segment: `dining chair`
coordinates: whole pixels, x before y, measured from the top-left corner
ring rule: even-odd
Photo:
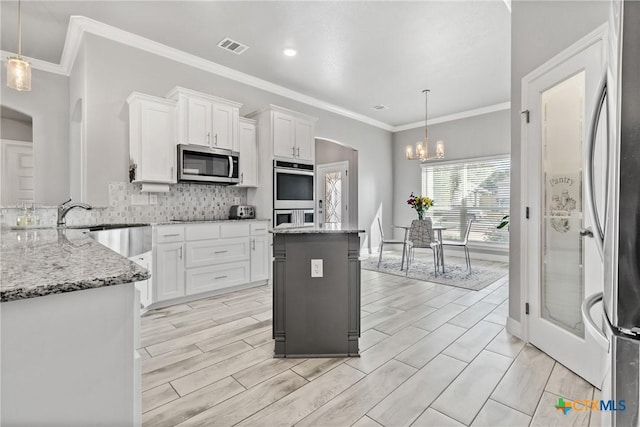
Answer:
[[[464,247],[465,254],[465,258],[468,271],[472,271],[471,270],[470,256],[468,246],[468,240],[473,220],[471,219],[468,223],[466,229],[463,240],[447,240],[443,239],[442,244],[444,246]]]
[[[379,252],[379,258],[377,267],[379,268],[380,266],[381,260],[382,258],[383,248],[385,244],[400,244],[404,245],[406,243],[402,240],[396,240],[390,239],[388,240],[384,238],[384,233],[382,224],[380,218],[378,217],[377,219],[379,227],[381,238]]]
[[[408,239],[406,243],[408,248],[407,265],[405,273],[407,276],[411,262],[414,256],[414,248],[424,248],[433,250],[434,266],[434,272],[437,276],[439,261],[440,243],[435,236],[431,219],[427,218],[422,220],[414,220],[412,221]]]

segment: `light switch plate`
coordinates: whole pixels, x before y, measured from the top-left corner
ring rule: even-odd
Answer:
[[[323,260],[321,259],[312,259],[311,262],[311,277],[314,278],[319,277],[323,277]]]
[[[158,196],[155,194],[149,194],[149,204],[152,205],[157,205],[158,201]]]

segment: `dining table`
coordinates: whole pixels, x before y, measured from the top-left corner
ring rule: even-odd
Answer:
[[[401,267],[401,272],[404,267],[405,259],[407,259],[407,265],[408,263],[408,255],[406,252],[406,244],[409,231],[411,229],[411,225],[394,225],[394,228],[404,229],[403,248],[402,252]],[[442,243],[442,231],[447,229],[447,227],[440,225],[433,225],[432,230],[436,231],[438,237],[438,241]],[[445,267],[443,246],[439,244],[439,257],[440,265],[442,268],[442,273],[446,272],[445,271]]]

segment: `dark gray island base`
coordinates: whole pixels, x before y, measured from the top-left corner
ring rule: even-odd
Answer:
[[[359,258],[360,242],[358,229],[290,228],[286,229],[274,229],[273,260],[273,337],[275,341],[274,357],[332,357],[359,356],[360,318],[360,263]],[[322,264],[321,269],[317,268],[319,260]]]

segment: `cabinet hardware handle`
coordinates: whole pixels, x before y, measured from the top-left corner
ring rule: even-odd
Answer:
[[[229,276],[226,275],[222,276],[214,277],[214,280],[223,279],[228,277]]]
[[[183,248],[181,245],[180,249],[180,253],[179,258],[182,259],[183,257]]]
[[[211,143],[210,132],[207,132],[207,142],[210,146]]]
[[[178,233],[174,233],[176,234],[165,234],[162,236],[167,237],[175,237],[181,235]]]
[[[215,251],[214,254],[219,254],[229,252],[226,250],[222,251]]]
[[[300,155],[300,149],[301,148],[297,147],[297,157],[301,156]]]
[[[292,146],[292,154],[295,158],[295,146]]]
[[[214,145],[216,146],[218,145],[217,134],[216,132],[214,135]]]
[[[172,165],[170,168],[170,174],[172,179],[174,175],[173,170],[174,172],[174,168]]]
[[[259,229],[257,228],[253,230],[256,231],[264,231],[267,229],[265,228],[259,228]]]
[[[252,250],[255,250],[255,239],[253,239],[252,242]]]
[[[240,182],[243,183],[243,171],[241,174]]]

